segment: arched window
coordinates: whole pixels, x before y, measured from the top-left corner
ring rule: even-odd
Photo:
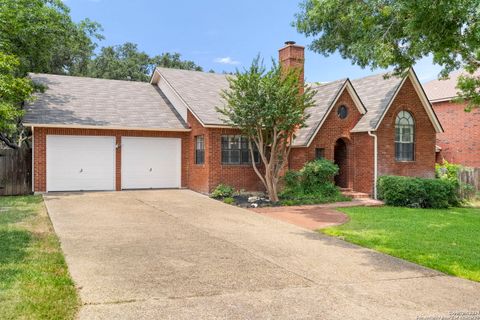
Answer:
[[[397,161],[414,161],[414,146],[415,124],[414,120],[411,114],[407,111],[400,111],[396,117],[395,126],[395,157]]]

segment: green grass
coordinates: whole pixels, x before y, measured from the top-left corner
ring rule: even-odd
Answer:
[[[69,274],[60,246],[45,209],[42,198],[38,196],[23,196],[21,197],[0,197],[0,319],[71,319],[75,317],[80,302],[77,293],[75,286]]]
[[[338,209],[347,214],[351,220],[346,224],[321,230],[326,234],[340,237],[350,242],[366,247],[453,275],[480,282],[480,208],[420,209],[389,207],[354,207]]]

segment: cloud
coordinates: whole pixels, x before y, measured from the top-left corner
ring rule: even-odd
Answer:
[[[239,61],[234,60],[230,57],[226,56],[228,57],[218,58],[217,57],[214,61],[214,62],[222,64],[232,65],[236,65],[240,63]]]

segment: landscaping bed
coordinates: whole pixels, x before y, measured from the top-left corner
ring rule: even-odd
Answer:
[[[275,202],[270,201],[266,195],[262,193],[247,193],[244,191],[239,191],[230,186],[222,184],[218,185],[211,194],[211,197],[222,201],[228,204],[252,208],[272,206],[282,206],[305,205],[321,204],[334,202],[347,201],[352,200],[342,195],[338,187],[334,185],[333,180],[334,176],[338,174],[338,166],[328,160],[322,159],[309,162],[299,171],[289,170],[284,176],[282,182],[281,190],[278,195],[280,200]]]
[[[74,283],[70,277],[58,239],[54,232],[41,196],[18,196],[16,197],[0,197],[0,319],[74,319],[79,305],[79,299]]]
[[[343,225],[325,229],[320,232],[339,237],[347,241],[366,247],[453,275],[480,282],[480,209],[475,208],[422,209],[416,208],[386,207],[355,207],[337,209],[349,215],[350,221]]]

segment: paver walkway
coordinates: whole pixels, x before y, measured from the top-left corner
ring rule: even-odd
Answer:
[[[359,206],[376,206],[383,205],[382,201],[365,198],[361,198],[350,201],[326,204],[295,206],[273,207],[254,208],[250,210],[260,214],[284,221],[307,229],[314,230],[342,224],[347,222],[349,218],[347,215],[335,209],[335,208]]]

